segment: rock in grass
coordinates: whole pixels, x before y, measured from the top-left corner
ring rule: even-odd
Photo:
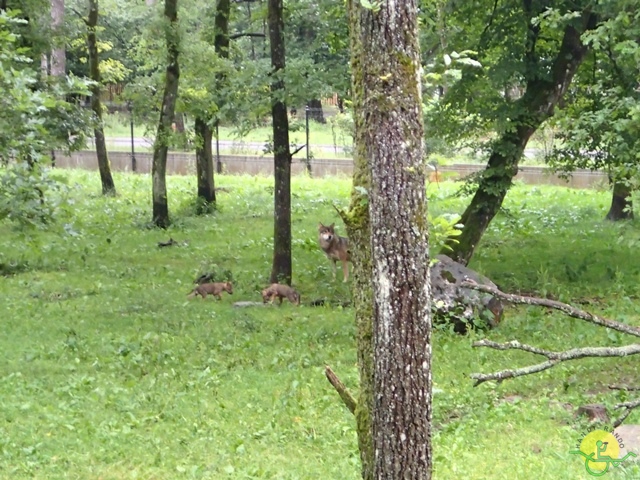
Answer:
[[[262,307],[267,305],[269,305],[262,302],[248,301],[238,301],[233,304],[233,306],[238,308],[251,307],[259,306]]]
[[[463,281],[470,279],[481,285],[487,285],[497,289],[497,286],[486,277],[444,255],[436,255],[436,262],[431,266],[430,273],[432,297],[433,324],[451,324],[457,333],[465,333],[469,325],[490,328],[496,327],[502,318],[503,307],[500,301],[489,294],[459,286]]]

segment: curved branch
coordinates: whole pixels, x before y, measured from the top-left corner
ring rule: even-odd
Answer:
[[[549,351],[515,341],[516,340],[502,344],[488,340],[481,340],[473,344],[474,347],[486,347],[498,350],[520,350],[544,356],[548,359],[547,361],[537,364],[515,369],[510,369],[488,374],[471,374],[470,377],[476,381],[474,387],[484,382],[494,380],[500,382],[505,379],[528,375],[549,369],[561,362],[583,358],[606,357],[622,357],[632,355],[640,354],[640,344],[632,344],[621,347],[588,347],[571,349],[566,351],[558,352]]]
[[[620,408],[624,408],[625,410],[621,416],[613,422],[613,427],[616,428],[621,425],[624,421],[634,409],[640,406],[640,398],[632,401],[622,403],[615,405],[616,409]]]
[[[561,311],[571,317],[580,319],[634,336],[640,337],[640,328],[604,318],[558,301],[534,297],[529,297],[505,293],[495,288],[485,285],[481,285],[472,280],[468,279],[461,284],[461,287],[472,289],[487,293],[511,303],[531,305],[546,307]]]

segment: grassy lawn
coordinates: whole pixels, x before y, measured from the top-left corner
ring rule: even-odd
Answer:
[[[348,132],[337,126],[333,128],[329,120],[325,125],[311,120],[310,125],[310,145],[327,145],[350,148],[352,144],[352,138]],[[236,127],[230,126],[220,126],[219,131],[220,140],[233,140],[247,142],[266,142],[273,137],[271,124],[252,129],[242,136]],[[124,137],[129,138],[131,134],[128,114],[115,113],[105,116],[105,136],[110,137]],[[296,144],[304,144],[306,140],[304,114],[301,118],[290,120],[290,142]],[[134,125],[134,137],[144,138],[147,133],[143,125]]]
[[[216,183],[230,192],[219,194],[219,212],[205,217],[193,216],[194,177],[169,177],[168,184],[173,225],[167,232],[150,228],[150,176],[114,174],[120,196],[111,200],[100,197],[97,172],[57,171],[68,187],[57,224],[27,233],[0,222],[0,312],[5,334],[0,337],[0,479],[358,479],[360,468],[353,420],[323,376],[324,365],[330,365],[353,391],[358,383],[352,309],[308,306],[309,301],[322,297],[341,302],[350,299],[349,286],[331,280],[330,265],[315,243],[317,222],[336,222],[340,233],[345,233],[333,207],[348,205],[349,180],[294,178],[292,190],[294,284],[302,295],[303,306],[234,309],[233,300],[260,300],[259,290],[267,284],[272,254],[273,215],[272,180],[265,177],[217,176]],[[626,393],[607,389],[608,384],[637,384],[638,359],[575,361],[534,376],[474,388],[467,375],[541,361],[523,352],[497,352],[470,348],[473,341],[484,336],[499,342],[513,339],[557,351],[573,346],[626,344],[630,339],[542,309],[508,308],[503,323],[495,331],[458,336],[441,327],[434,334],[434,466],[436,479],[588,479],[583,462],[569,454],[586,423],[572,414],[580,404],[602,402],[610,407],[626,398]],[[594,312],[639,326],[640,258],[636,253],[640,230],[638,222],[616,225],[603,221],[610,199],[607,192],[518,185],[510,192],[471,264],[507,291],[526,291],[582,304]],[[186,298],[195,276],[211,270],[234,281],[234,294],[219,301]],[[457,186],[444,183],[428,189],[432,214],[460,212],[469,199],[452,196]],[[626,463],[606,478],[640,478],[638,468]],[[183,244],[165,249],[155,244],[170,237]],[[640,422],[637,411],[626,422]]]

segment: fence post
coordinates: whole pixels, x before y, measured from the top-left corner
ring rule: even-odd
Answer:
[[[222,165],[220,160],[219,139],[219,120],[216,120],[215,126],[216,146],[216,172],[219,174],[223,173],[222,172]]]
[[[130,124],[131,146],[131,164],[132,172],[137,172],[137,162],[135,156],[135,148],[134,127],[133,110],[133,106],[130,100],[127,105],[130,115]]]
[[[310,147],[309,143],[310,139],[309,124],[309,119],[310,109],[308,103],[305,107],[305,120],[306,142],[306,169],[309,176],[311,177],[312,175],[310,159]]]

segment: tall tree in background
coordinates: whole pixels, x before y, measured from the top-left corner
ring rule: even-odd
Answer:
[[[165,35],[168,54],[168,62],[166,70],[164,93],[153,153],[152,175],[153,223],[160,228],[166,228],[170,224],[166,182],[166,168],[169,140],[172,130],[171,126],[174,118],[180,72],[179,67],[179,45],[180,41],[178,29],[177,6],[177,0],[165,0],[164,14],[165,20]]]
[[[484,73],[473,69],[464,70],[461,80],[447,90],[440,108],[434,110],[432,118],[439,119],[430,126],[430,131],[445,126],[452,113],[457,116],[456,138],[491,135],[492,140],[482,146],[488,150],[488,166],[477,176],[477,189],[460,222],[464,225],[462,233],[447,245],[451,250],[442,252],[464,264],[468,263],[489,224],[500,208],[518,170],[518,165],[528,141],[536,130],[554,114],[554,110],[568,89],[575,73],[587,54],[588,48],[581,38],[582,34],[596,26],[596,19],[591,2],[560,3],[555,9],[552,2],[541,0],[510,0],[502,4],[487,3],[486,15],[479,15],[477,4],[463,4],[449,14],[449,22],[457,20],[465,25],[462,35],[447,42],[447,48],[464,50],[471,48],[477,49],[477,61],[485,67]]]
[[[215,194],[212,143],[213,134],[210,123],[211,118],[206,118],[201,114],[195,116],[195,132],[197,136],[196,161],[196,169],[198,184],[198,197],[199,213],[208,213],[215,205],[216,199]],[[221,58],[229,58],[229,32],[230,0],[218,0],[216,4],[214,47],[216,54]],[[224,79],[224,75],[216,74],[218,91]]]
[[[101,91],[101,77],[99,65],[99,57],[97,37],[96,32],[98,24],[99,12],[99,7],[98,0],[89,0],[89,13],[87,22],[87,41],[90,78],[94,82],[91,86],[91,108],[94,113],[96,123],[94,127],[95,144],[103,195],[116,195],[116,189],[110,168],[103,126],[103,109],[100,97]]]
[[[284,100],[285,96],[285,86],[283,78],[285,66],[283,0],[268,0],[268,19],[272,72],[271,92],[273,133],[274,167],[274,249],[272,269],[269,281],[290,284],[292,276],[291,232],[291,167],[292,157],[289,144],[289,125],[286,105]]]
[[[64,40],[61,30],[64,23],[64,14],[65,4],[64,0],[51,0],[51,15],[52,21],[51,26],[57,37],[52,49],[51,54],[50,72],[52,76],[59,77],[64,77],[66,73],[66,52]]]
[[[639,128],[640,92],[637,87],[640,69],[637,59],[640,54],[640,47],[637,40],[640,36],[640,27],[635,20],[637,13],[637,3],[626,0],[614,0],[600,5],[599,13],[602,19],[597,28],[582,37],[590,46],[591,51],[575,78],[570,94],[551,123],[557,140],[546,160],[556,169],[568,173],[578,168],[607,171],[612,188],[612,201],[605,218],[612,221],[634,219],[631,192],[639,187],[638,176],[640,165],[637,153],[640,148]]]
[[[402,2],[381,2],[377,11],[363,7],[357,0],[350,0],[349,5],[350,18],[355,140],[353,190],[349,211],[343,215],[349,235],[354,268],[353,296],[356,309],[357,341],[361,391],[355,409],[363,479],[431,479],[431,396],[430,297],[422,114],[421,105],[420,62],[418,41],[417,0]]]

